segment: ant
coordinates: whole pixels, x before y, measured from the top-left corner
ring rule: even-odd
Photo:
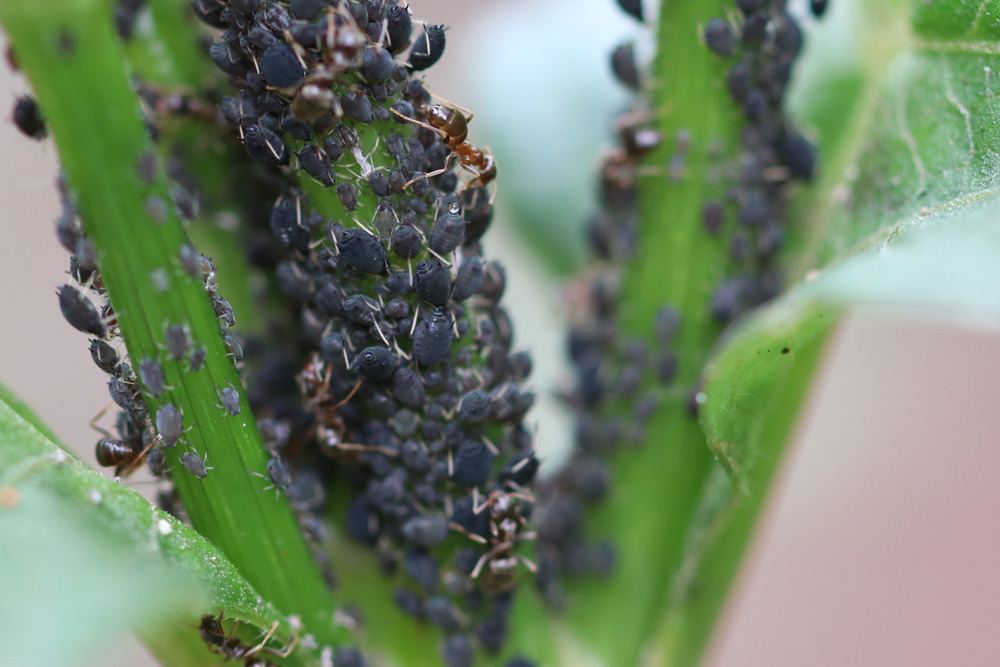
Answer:
[[[518,561],[522,562],[533,574],[537,572],[537,566],[525,556],[513,552],[518,541],[535,539],[534,531],[519,534],[519,530],[525,526],[526,522],[519,509],[516,500],[534,503],[534,498],[528,493],[497,490],[491,492],[481,504],[478,503],[478,491],[474,491],[473,513],[478,514],[489,510],[489,539],[471,533],[453,523],[452,528],[458,530],[474,541],[491,547],[478,560],[471,573],[471,578],[475,579],[482,575],[483,588],[490,592],[503,592],[515,587]]]
[[[222,655],[227,659],[244,660],[247,667],[254,667],[272,665],[270,661],[256,657],[258,653],[264,651],[281,658],[288,658],[297,646],[299,641],[299,635],[296,627],[295,634],[287,647],[280,649],[271,648],[266,645],[273,636],[279,625],[278,621],[273,622],[260,642],[252,646],[247,645],[234,635],[239,625],[239,621],[235,623],[227,635],[222,625],[224,613],[220,612],[218,616],[207,614],[202,616],[199,625],[199,632],[203,640],[212,651]]]
[[[344,398],[337,400],[331,395],[330,384],[333,368],[332,364],[327,364],[317,353],[313,353],[305,367],[296,377],[297,382],[306,399],[306,405],[315,411],[316,417],[315,425],[311,431],[315,436],[324,452],[336,455],[369,451],[375,451],[390,456],[398,455],[394,450],[383,447],[345,442],[346,424],[339,412],[341,408],[353,399],[364,383],[359,379]],[[345,349],[345,364],[347,362]]]
[[[454,107],[441,104],[424,105],[419,111],[426,117],[427,122],[409,117],[392,108],[391,112],[403,119],[437,133],[457,156],[462,167],[474,174],[475,178],[464,186],[464,190],[485,186],[497,177],[497,168],[494,158],[487,152],[472,145],[467,139],[469,122],[473,116],[467,116]],[[447,161],[443,168],[420,177],[429,178],[445,173],[449,167]]]

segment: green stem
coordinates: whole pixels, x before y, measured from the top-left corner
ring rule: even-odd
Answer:
[[[106,3],[99,0],[61,0],[43,3],[5,2],[0,5],[0,20],[35,91],[52,131],[63,166],[76,197],[86,231],[97,249],[102,274],[130,355],[134,361],[147,357],[161,361],[170,389],[158,398],[146,397],[151,412],[170,402],[182,411],[187,431],[178,446],[166,452],[177,488],[195,527],[221,549],[257,589],[286,614],[297,614],[322,643],[337,643],[343,639],[331,620],[332,602],[285,498],[265,489],[267,456],[236,371],[224,346],[210,300],[200,280],[186,275],[176,258],[187,238],[176,212],[171,209],[162,224],[154,222],[146,211],[147,198],[157,197],[169,203],[166,176],[160,171],[152,185],[144,183],[136,170],[141,156],[152,150],[134,92],[130,88]],[[195,343],[207,349],[207,361],[200,371],[190,371],[187,362],[174,362],[162,350],[165,324],[186,324]],[[197,451],[213,469],[204,479],[196,479],[178,461],[185,451]],[[219,406],[218,392],[228,386],[240,391],[240,414],[232,417]],[[166,272],[170,289],[158,294],[150,276],[153,271]]]

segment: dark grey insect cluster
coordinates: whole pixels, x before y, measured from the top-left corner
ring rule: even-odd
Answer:
[[[402,609],[443,630],[442,657],[450,667],[470,664],[477,649],[500,651],[516,582],[535,565],[521,554],[534,501],[530,488],[538,468],[531,435],[522,422],[535,397],[523,386],[532,366],[527,354],[514,352],[511,322],[499,303],[506,285],[502,265],[483,258],[480,239],[493,217],[491,183],[497,171],[490,155],[467,142],[468,118],[456,108],[435,102],[416,74],[434,64],[445,50],[445,27],[428,24],[421,30],[406,5],[395,0],[262,2],[195,0],[195,13],[221,32],[208,55],[239,89],[221,102],[220,111],[252,160],[286,185],[269,210],[270,248],[253,248],[254,264],[272,270],[274,281],[296,314],[295,348],[281,353],[273,341],[248,348],[248,391],[276,465],[268,470],[275,487],[285,489],[308,534],[320,535],[325,484],[349,484],[353,490],[343,521],[350,536],[373,547],[388,574],[399,577],[396,599]]]
[[[627,113],[617,122],[618,144],[607,154],[600,171],[601,210],[588,225],[589,242],[597,262],[579,287],[579,313],[568,335],[567,348],[576,376],[565,398],[576,411],[575,450],[567,466],[540,485],[534,521],[537,528],[538,588],[553,606],[563,602],[563,578],[585,574],[607,575],[614,566],[614,544],[584,539],[582,528],[587,508],[607,496],[612,480],[606,460],[622,443],[642,441],[644,427],[661,402],[663,388],[674,381],[679,366],[672,342],[683,323],[676,308],[665,304],[655,315],[650,347],[642,340],[623,337],[616,326],[620,268],[632,255],[636,244],[636,188],[638,163],[663,142],[660,132],[647,126],[641,114]],[[802,46],[802,33],[781,0],[736,0],[741,22],[713,18],[702,27],[705,46],[719,57],[737,60],[726,77],[731,95],[742,106],[746,122],[735,177],[726,200],[704,202],[702,223],[711,236],[729,236],[735,276],[720,284],[708,305],[714,317],[723,324],[776,295],[782,284],[773,262],[783,239],[783,208],[790,182],[812,178],[816,156],[814,147],[792,127],[783,110],[784,96],[794,62]],[[617,79],[628,88],[641,92],[645,78],[630,41],[612,51],[611,68]],[[662,175],[680,180],[692,137],[683,130],[674,139],[675,151]],[[622,10],[639,21],[644,17],[641,1],[617,0]],[[700,387],[691,389],[688,409],[695,414],[700,403]],[[631,414],[607,409],[625,399],[631,407]],[[826,9],[825,1],[812,4],[817,17]]]
[[[741,108],[745,121],[736,182],[725,200],[704,202],[703,221],[709,233],[728,236],[729,252],[734,268],[732,275],[718,286],[709,304],[713,317],[722,324],[728,324],[747,311],[775,297],[784,283],[775,261],[784,240],[784,208],[788,190],[793,181],[811,181],[816,167],[816,148],[792,124],[784,111],[784,100],[795,62],[802,49],[804,40],[802,30],[784,3],[759,0],[736,0],[740,20],[713,19],[703,28],[706,46],[720,57],[735,61],[728,70],[726,83],[733,100]],[[827,2],[812,2],[812,8],[817,17],[826,11]]]

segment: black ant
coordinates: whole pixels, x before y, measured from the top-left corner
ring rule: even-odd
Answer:
[[[337,400],[331,394],[330,382],[333,368],[332,364],[327,364],[318,354],[313,353],[305,367],[296,377],[297,382],[306,399],[306,406],[315,411],[316,419],[312,431],[324,452],[336,456],[356,456],[357,452],[374,451],[390,456],[396,456],[396,451],[383,447],[345,442],[346,425],[340,413],[340,409],[353,399],[364,383],[360,380],[355,384],[344,398]]]
[[[494,158],[487,152],[474,146],[467,141],[468,123],[471,119],[454,107],[441,104],[424,105],[419,111],[426,117],[427,122],[406,116],[395,109],[390,110],[399,117],[437,133],[458,158],[462,167],[477,176],[465,186],[465,190],[485,186],[497,177],[497,168]],[[449,168],[447,162],[443,168],[425,175],[420,178],[428,178],[442,174]]]
[[[484,511],[489,510],[489,539],[469,532],[453,523],[452,527],[476,542],[490,546],[489,550],[480,557],[470,575],[474,580],[482,575],[482,587],[489,592],[503,592],[512,589],[516,583],[517,562],[523,563],[533,574],[537,572],[537,566],[525,556],[514,553],[514,548],[519,541],[535,539],[534,532],[518,533],[527,524],[520,512],[517,501],[534,502],[534,498],[527,493],[496,490],[489,494],[481,505],[474,501],[473,512],[479,514]],[[478,500],[478,492],[474,492],[474,498]]]
[[[239,625],[237,621],[227,635],[222,625],[224,613],[220,612],[218,616],[207,614],[202,616],[199,625],[199,632],[203,640],[212,651],[232,660],[244,660],[245,667],[265,667],[274,664],[256,655],[264,651],[280,658],[288,658],[300,642],[297,629],[288,646],[282,649],[277,649],[266,646],[279,626],[279,621],[274,621],[260,642],[252,646],[245,644],[234,635]]]

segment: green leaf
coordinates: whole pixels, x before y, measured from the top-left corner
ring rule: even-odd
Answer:
[[[799,416],[829,334],[845,309],[862,306],[996,326],[1000,321],[1000,298],[992,288],[1000,278],[1000,190],[995,186],[1000,148],[1000,104],[995,97],[993,74],[1000,65],[1000,46],[996,42],[1000,2],[914,1],[912,14],[897,3],[833,3],[860,18],[867,38],[858,45],[857,72],[839,79],[856,81],[856,94],[839,103],[843,118],[834,124],[828,115],[810,117],[825,139],[824,173],[816,186],[800,195],[791,224],[805,231],[793,246],[796,271],[804,277],[799,285],[734,332],[709,365],[701,420],[711,449],[721,465],[705,478],[698,511],[687,534],[683,564],[670,590],[668,608],[649,653],[650,664],[695,665],[704,649],[769,490],[771,480]],[[802,88],[814,92],[823,80],[807,82]],[[803,112],[822,111],[821,105],[803,104]]]
[[[273,606],[263,600],[223,554],[192,529],[152,505],[134,491],[95,472],[58,445],[28,408],[16,401],[5,387],[0,386],[0,588],[6,601],[0,614],[5,639],[0,645],[0,665],[94,665],[122,635],[135,630],[166,665],[214,665],[220,658],[208,652],[196,629],[200,614],[224,612],[226,617],[262,630],[279,621],[278,641],[288,641],[293,630]],[[285,664],[310,664],[294,658]]]
[[[179,446],[165,451],[176,486],[195,527],[220,548],[258,590],[285,613],[297,614],[322,644],[336,644],[344,640],[344,630],[332,622],[333,603],[286,499],[267,491],[267,456],[235,367],[228,355],[210,299],[199,277],[188,276],[176,258],[187,237],[176,212],[169,205],[163,220],[156,222],[146,210],[151,197],[170,202],[164,169],[148,184],[139,176],[139,159],[153,150],[134,94],[128,82],[123,55],[112,32],[111,6],[102,0],[60,0],[43,3],[0,2],[0,19],[17,55],[17,61],[31,81],[51,131],[87,232],[97,251],[100,270],[133,364],[146,357],[160,361],[170,388],[159,397],[144,396],[151,412],[168,402],[181,410],[187,430]],[[203,369],[194,372],[185,361],[173,361],[163,351],[164,328],[168,323],[187,325],[194,343],[208,352]],[[214,469],[202,480],[188,473],[178,460],[186,451],[197,451]],[[226,387],[239,391],[240,413],[232,416],[219,405],[219,392]],[[166,279],[169,288],[159,291],[153,272]]]

